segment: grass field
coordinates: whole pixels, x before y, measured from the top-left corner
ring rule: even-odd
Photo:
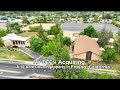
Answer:
[[[33,61],[35,59],[33,59],[24,53],[20,51],[12,51],[4,50],[0,50],[0,58],[8,59],[17,60],[29,61]]]
[[[26,32],[19,34],[19,35],[23,37],[28,37],[37,36],[37,34],[36,36],[37,32]]]
[[[48,30],[52,27],[50,26],[54,26],[56,24],[54,23],[33,23],[35,24],[31,24],[20,29],[23,31],[29,30],[29,27],[35,26],[39,26],[41,24],[43,28],[43,29]]]

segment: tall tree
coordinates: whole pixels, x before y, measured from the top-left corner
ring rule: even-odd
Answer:
[[[63,31],[61,30],[57,36],[56,41],[60,43],[61,45],[62,48],[63,46],[63,39],[64,41],[63,35]]]
[[[117,34],[114,38],[114,42],[113,45],[115,49],[117,52],[118,53],[120,54],[120,32],[119,30]]]
[[[98,36],[98,41],[97,41],[100,47],[106,47],[104,46],[109,44],[107,43],[110,41],[108,41],[111,37],[112,39],[113,33],[110,31],[109,33],[106,29],[105,31],[105,28],[103,28],[100,33],[99,38]]]
[[[43,28],[42,27],[41,23],[40,26],[39,25],[37,32],[38,30],[37,36],[43,40],[43,41],[47,42],[48,40],[47,36]]]
[[[38,38],[32,37],[30,43],[30,48],[31,50],[36,52],[41,53],[43,45],[45,44],[43,40],[40,38]]]
[[[58,42],[56,46],[56,50],[54,54],[54,58],[58,63],[59,60],[68,61],[70,60],[70,57],[68,48],[66,46],[62,47],[61,48],[61,44]]]
[[[56,25],[51,27],[50,30],[49,29],[47,33],[50,35],[55,35],[56,38],[57,36],[61,30],[60,26],[61,25],[57,24]]]

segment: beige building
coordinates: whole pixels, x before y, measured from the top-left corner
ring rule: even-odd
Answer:
[[[30,45],[29,41],[29,37],[25,37],[17,36],[16,34],[12,33],[10,34],[5,35],[7,36],[2,37],[3,42],[4,40],[4,45],[7,46],[12,46],[25,47],[29,47]]]
[[[97,44],[96,40],[93,39],[87,36],[82,36],[82,37],[75,39],[74,43],[73,56],[75,58],[87,60],[102,60],[101,56],[102,52],[100,49],[99,45]]]

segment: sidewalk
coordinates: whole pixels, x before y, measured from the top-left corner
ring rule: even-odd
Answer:
[[[27,48],[21,47],[17,48],[24,53],[28,55],[32,58],[36,59],[40,57],[41,55],[38,53],[34,52]]]

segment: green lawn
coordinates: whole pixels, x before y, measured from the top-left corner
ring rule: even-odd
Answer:
[[[10,59],[15,60],[20,60],[29,61],[33,61],[35,59],[33,59],[24,53],[20,51],[12,51],[4,50],[0,50],[0,58],[8,59],[12,60]]]
[[[37,34],[36,36],[37,32],[26,32],[19,34],[20,36],[25,37],[37,36]]]

